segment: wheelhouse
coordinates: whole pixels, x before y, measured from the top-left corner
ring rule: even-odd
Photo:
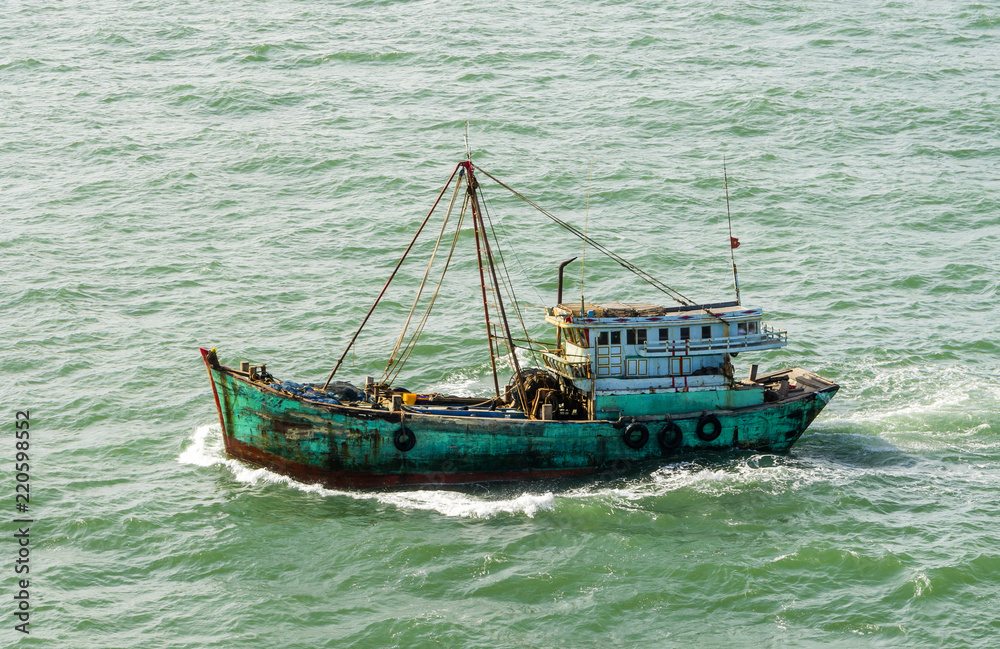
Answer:
[[[761,390],[741,390],[741,385],[734,380],[730,358],[744,351],[776,349],[787,345],[787,332],[769,327],[762,321],[762,309],[744,307],[734,302],[691,307],[670,308],[651,304],[611,302],[598,304],[562,304],[546,310],[546,321],[557,327],[559,347],[543,354],[546,367],[560,376],[563,381],[590,397],[596,420],[649,414],[650,410],[681,412],[693,410],[752,405],[763,400]],[[670,399],[650,397],[657,394],[672,395]],[[692,394],[687,398],[677,398],[676,393]]]

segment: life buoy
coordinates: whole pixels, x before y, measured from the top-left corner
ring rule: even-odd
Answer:
[[[626,427],[623,433],[623,440],[626,445],[633,449],[640,449],[645,446],[649,438],[649,434],[648,429],[644,425],[637,423],[633,423]]]
[[[682,432],[679,426],[674,421],[668,421],[660,430],[657,437],[657,440],[661,448],[665,451],[671,451],[679,447],[682,441]]]
[[[721,434],[722,428],[721,423],[718,417],[714,415],[708,414],[701,417],[698,422],[696,432],[699,439],[706,442],[715,440]]]
[[[406,452],[410,450],[415,446],[416,440],[414,433],[404,426],[395,433],[393,440],[395,447],[402,452]]]

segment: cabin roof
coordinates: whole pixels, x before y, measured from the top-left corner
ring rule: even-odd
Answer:
[[[555,315],[570,315],[574,317],[586,317],[588,312],[593,311],[594,317],[601,318],[636,317],[648,317],[665,315],[666,307],[648,303],[624,303],[616,301],[601,303],[586,303],[582,313],[580,303],[574,304],[561,303],[555,309]]]
[[[563,303],[553,308],[553,315],[562,316],[568,315],[574,318],[583,318],[592,317],[596,319],[619,318],[652,318],[683,315],[696,316],[703,315],[709,317],[716,315],[736,317],[743,315],[761,315],[761,310],[757,308],[749,308],[733,302],[710,304],[694,306],[667,307],[648,303],[626,303],[618,301],[598,303],[586,303],[581,311],[581,304]],[[589,312],[593,312],[593,316],[589,316]]]

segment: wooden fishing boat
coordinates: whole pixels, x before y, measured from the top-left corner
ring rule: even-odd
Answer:
[[[371,488],[412,485],[442,485],[579,476],[670,459],[682,454],[743,450],[786,452],[837,392],[836,383],[797,367],[758,375],[754,364],[746,378],[737,378],[731,359],[740,353],[775,349],[787,345],[787,333],[764,324],[762,310],[741,305],[735,263],[736,301],[707,304],[692,301],[560,219],[510,190],[561,226],[674,300],[676,306],[616,301],[563,303],[562,276],[566,261],[559,266],[559,292],[555,306],[545,308],[545,322],[555,328],[556,343],[548,348],[512,334],[512,320],[522,320],[516,298],[505,304],[502,295],[512,294],[489,213],[485,212],[477,172],[509,187],[469,160],[458,164],[325,383],[306,385],[275,379],[264,366],[243,362],[238,369],[221,365],[215,350],[200,349],[211,382],[228,455],[306,482],[335,487]],[[442,282],[467,214],[471,214],[494,390],[493,396],[477,398],[403,392],[393,386],[433,306],[433,296],[417,325],[412,320],[433,264],[443,265]],[[451,186],[454,190],[423,281],[382,379],[370,377],[359,387],[332,379],[422,232]],[[446,261],[436,259],[454,212],[458,216]],[[518,348],[539,359],[538,367],[522,368]],[[500,380],[505,364],[511,379]]]

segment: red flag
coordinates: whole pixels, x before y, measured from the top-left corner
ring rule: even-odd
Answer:
[[[740,241],[735,237],[730,236],[731,242],[731,248],[734,249],[738,248],[740,245]]]

